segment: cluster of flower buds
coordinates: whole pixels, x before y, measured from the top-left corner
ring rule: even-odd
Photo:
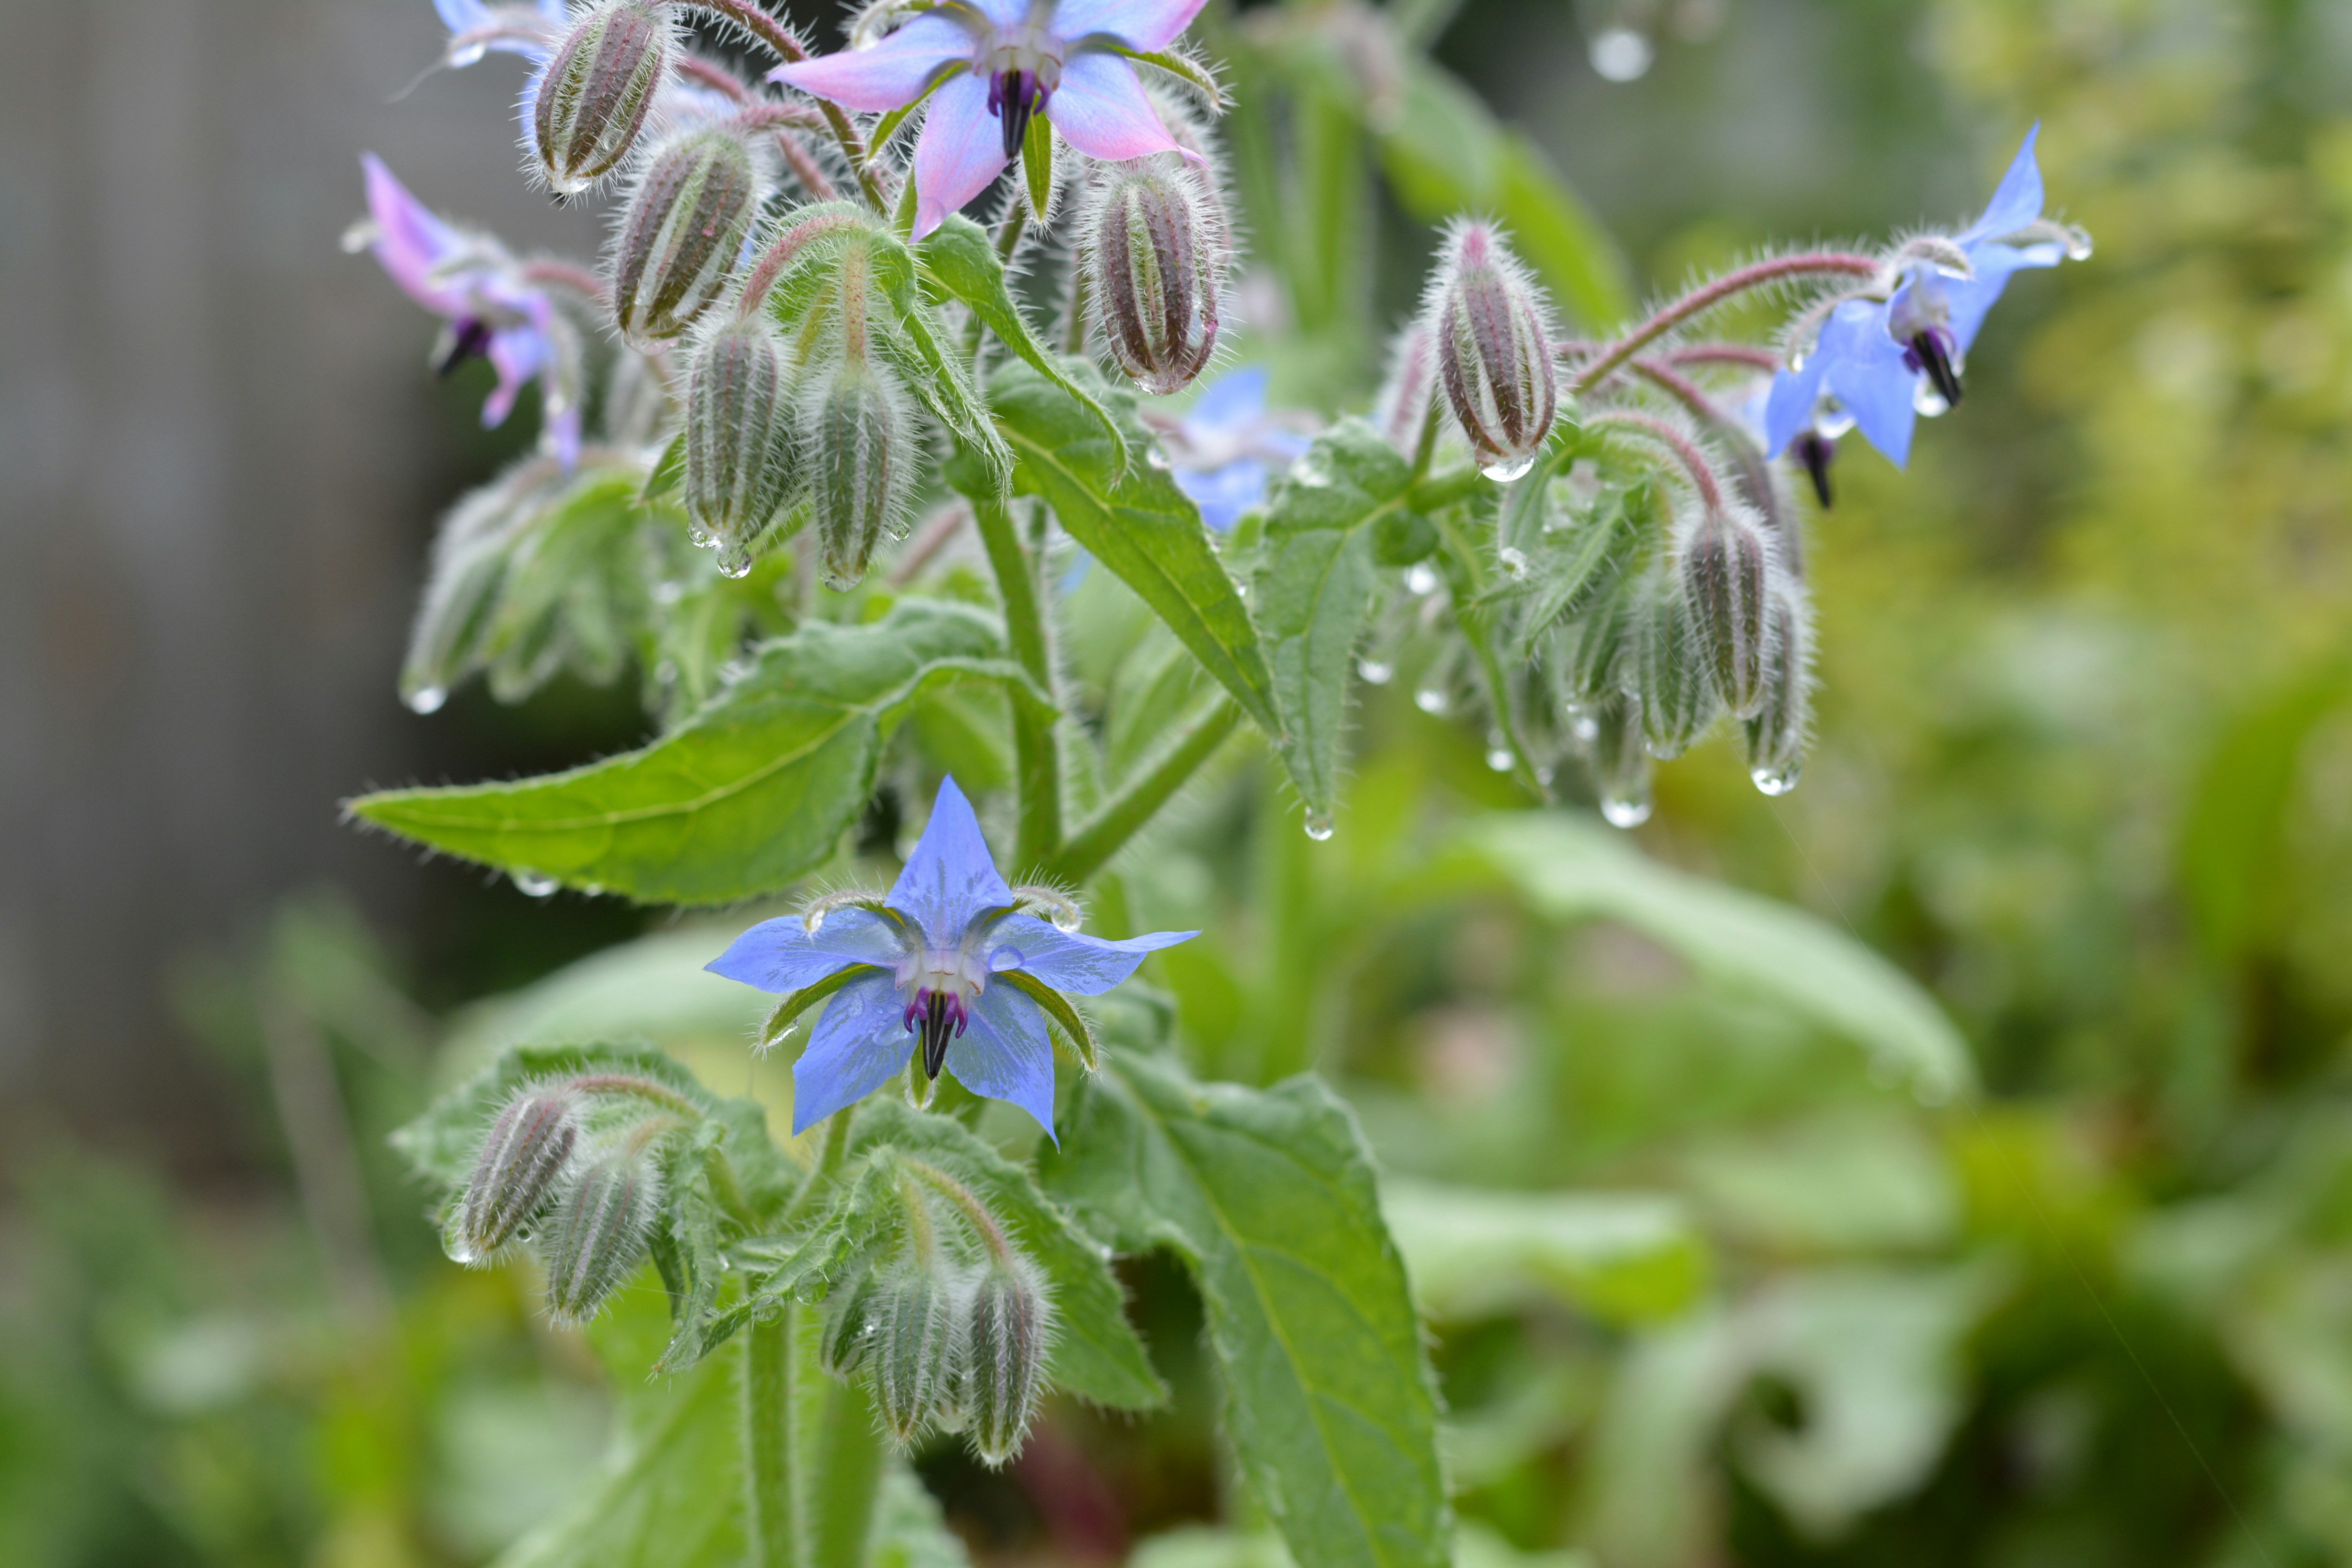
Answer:
[[[928,1164],[899,1157],[892,1173],[905,1215],[890,1249],[855,1267],[828,1294],[819,1338],[820,1362],[837,1375],[868,1377],[884,1426],[903,1445],[929,1428],[961,1429],[983,1463],[1001,1467],[1019,1451],[1042,1394],[1055,1323],[1051,1296],[1042,1273],[1006,1237],[1003,1224],[967,1186]]]
[[[682,1125],[673,1108],[684,1103],[659,1085],[608,1079],[583,1079],[524,1087],[510,1096],[484,1136],[469,1179],[445,1223],[444,1247],[451,1259],[470,1267],[488,1266],[528,1241],[545,1268],[545,1303],[555,1322],[572,1326],[588,1321],[643,1262],[661,1211],[661,1141]],[[618,1119],[602,1110],[615,1101],[626,1109]]]

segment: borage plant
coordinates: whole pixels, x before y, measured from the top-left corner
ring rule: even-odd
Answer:
[[[589,1505],[528,1548],[545,1561],[594,1561],[617,1530],[676,1540],[661,1561],[850,1565],[938,1541],[899,1454],[926,1431],[958,1431],[987,1465],[1013,1458],[1045,1391],[1141,1410],[1167,1394],[1124,1316],[1114,1253],[1172,1247],[1198,1279],[1239,1474],[1302,1564],[1441,1563],[1452,1551],[1431,1373],[1362,1138],[1349,1110],[1311,1077],[1268,1089],[1196,1084],[1165,1048],[1171,1020],[1151,992],[1106,995],[1172,936],[1085,935],[1081,892],[1126,923],[1111,862],[1245,726],[1285,771],[1312,838],[1332,836],[1351,689],[1414,667],[1423,710],[1465,713],[1533,802],[1585,784],[1617,826],[1646,816],[1650,771],[1725,719],[1742,726],[1757,786],[1791,788],[1806,749],[1812,626],[1792,472],[1829,505],[1831,455],[1848,428],[1903,462],[1916,417],[1954,405],[1975,330],[2011,272],[2088,253],[2084,237],[2044,217],[2030,138],[1979,221],[1880,247],[1777,253],[1702,283],[1628,325],[1571,332],[1553,286],[1593,325],[1610,290],[1549,172],[1422,55],[1411,24],[1349,6],[1204,18],[1216,59],[1181,46],[1203,0],[877,0],[824,56],[754,0],[440,1],[452,67],[520,54],[527,170],[561,199],[622,191],[602,268],[525,257],[432,215],[372,157],[359,245],[446,325],[437,363],[491,360],[490,424],[538,384],[541,448],[455,508],[437,542],[402,684],[421,712],[478,672],[509,702],[564,670],[610,682],[634,663],[662,733],[644,748],[542,779],[366,795],[361,820],[509,873],[519,886],[698,906],[776,896],[855,858],[843,846],[875,802],[937,801],[888,893],[835,889],[751,929],[710,967],[781,995],[761,1048],[811,1027],[793,1072],[793,1142],[656,1051],[623,1046],[514,1049],[404,1135],[417,1167],[442,1185],[450,1256],[478,1265],[529,1247],[559,1322],[593,1320],[644,1266],[658,1271],[670,1317],[657,1367],[683,1384]],[[1360,278],[1368,148],[1411,211],[1452,222],[1370,411],[1327,420],[1267,405],[1264,370],[1235,371],[1181,405],[1228,332],[1244,207],[1273,279],[1250,348],[1341,405],[1366,353],[1348,313]],[[1160,625],[1103,694],[1080,689],[1058,658],[1071,584],[1091,562]],[[741,1482],[724,1517],[667,1517],[666,1467],[719,1465]],[[1769,342],[1709,336],[1727,308],[1780,307]],[[990,224],[963,214],[1018,164]],[[1523,263],[1497,213],[1542,240]],[[1213,128],[1231,110],[1235,186]]]

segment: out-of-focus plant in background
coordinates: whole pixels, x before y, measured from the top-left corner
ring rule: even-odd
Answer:
[[[1638,84],[1578,87],[1573,123],[1597,135],[1623,101],[1627,141],[1592,156],[1587,188],[1624,235],[1631,277],[1551,275],[1580,315],[1803,226],[1887,228],[1976,201],[2028,122],[2065,216],[2099,236],[2097,259],[2018,288],[1970,355],[1969,403],[1927,430],[1904,476],[1847,442],[1835,509],[1812,522],[1821,735],[1796,794],[1759,796],[1727,737],[1660,771],[1642,857],[1588,823],[1492,815],[1526,800],[1474,735],[1416,707],[1417,670],[1369,691],[1334,837],[1310,843],[1264,758],[1232,756],[1132,853],[1129,924],[1206,931],[1157,961],[1195,1070],[1255,1084],[1318,1067],[1356,1108],[1383,1166],[1383,1204],[1433,1329],[1465,1559],[1582,1550],[1599,1563],[2326,1563],[2352,1554],[2352,1103],[2346,1074],[2352,652],[2344,640],[2352,324],[2352,26],[2325,4],[1696,5],[1675,5],[1479,6],[1446,19],[1437,53],[1538,134],[1562,122],[1543,78],[1655,55]],[[632,1299],[587,1342],[547,1328],[519,1270],[467,1275],[444,1262],[386,1135],[509,1039],[648,1032],[717,1086],[781,1101],[784,1067],[744,1062],[758,999],[646,990],[729,933],[692,924],[446,1017],[404,1000],[450,987],[402,967],[331,898],[183,966],[174,991],[277,1159],[268,1197],[190,1203],[154,1172],[51,1146],[11,1152],[15,1198],[0,1340],[0,1559],[15,1563],[483,1562],[560,1510],[629,1409],[665,1334],[659,1298]],[[1184,1273],[1150,1257],[1122,1267],[1173,1407],[1133,1425],[1056,1402],[1020,1465],[994,1476],[942,1444],[919,1461],[950,1521],[983,1557],[1172,1563],[1274,1561],[1211,1425],[1219,1393]],[[1297,351],[1274,366],[1286,402],[1347,398],[1451,195],[1394,149],[1380,219],[1398,264],[1292,283]],[[1789,212],[1747,209],[1698,177],[1712,103],[1813,96]],[[1345,8],[1258,8],[1211,19],[1272,48],[1328,48],[1335,125],[1397,89]],[[1976,1101],[1920,1104],[1903,1064],[1856,1044],[1951,1049],[1946,1025],[1848,968],[1821,929],[1844,928],[1917,977],[1948,1015],[1987,1087]],[[1138,632],[1132,602],[1098,569],[1072,588],[1065,657],[1075,683],[1109,679]],[[1806,907],[1816,927],[1730,887]]]

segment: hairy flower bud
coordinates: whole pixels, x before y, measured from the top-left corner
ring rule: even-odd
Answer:
[[[1550,432],[1558,405],[1549,307],[1542,294],[1491,227],[1465,222],[1452,231],[1424,306],[1445,396],[1489,478],[1509,480],[1525,474]]]
[[[1081,266],[1095,328],[1128,376],[1155,395],[1171,395],[1192,382],[1210,361],[1219,328],[1219,298],[1230,256],[1230,235],[1222,203],[1203,174],[1171,153],[1100,167],[1080,229]]]
[[[575,1325],[591,1319],[612,1292],[626,1280],[645,1257],[659,1203],[659,1175],[652,1162],[640,1149],[623,1147],[604,1151],[584,1162],[562,1192],[542,1235],[549,1312],[560,1324]]]
[[[1051,1301],[1034,1266],[1016,1254],[991,1263],[982,1274],[967,1305],[967,1350],[961,1380],[972,1445],[984,1464],[1001,1467],[1019,1450],[1041,1393],[1053,1322]]]
[[[959,1360],[961,1333],[955,1282],[940,1268],[908,1264],[895,1270],[877,1290],[873,1306],[874,1344],[870,1353],[876,1398],[886,1427],[902,1443],[910,1441],[940,1409]]]
[[[1772,595],[1769,606],[1770,643],[1759,706],[1744,725],[1751,780],[1759,790],[1775,796],[1796,787],[1806,747],[1810,722],[1811,644],[1810,610],[1801,588],[1784,581]]]
[[[792,377],[781,335],[764,313],[747,321],[730,321],[702,338],[688,366],[685,396],[682,495],[696,526],[734,558],[748,561],[748,549],[793,498],[799,474],[798,452],[792,427]]]
[[[635,144],[669,67],[673,44],[668,22],[651,0],[610,0],[584,14],[558,46],[534,86],[530,119],[536,169],[559,195],[576,194],[618,166]]]
[[[1629,673],[1632,606],[1627,584],[1617,582],[1595,595],[1578,615],[1560,629],[1554,645],[1557,685],[1565,700],[1583,703],[1594,702],[1619,688]]]
[[[523,1232],[539,1212],[570,1160],[578,1136],[575,1097],[559,1089],[525,1089],[510,1098],[485,1136],[471,1178],[451,1218],[444,1241],[452,1259],[468,1267],[488,1262]]]
[[[877,1282],[871,1269],[862,1268],[835,1286],[828,1294],[819,1335],[818,1354],[820,1364],[834,1375],[847,1377],[866,1363],[872,1350],[876,1326],[874,1313],[880,1296]]]
[[[1409,457],[1415,453],[1435,389],[1436,365],[1430,329],[1417,321],[1397,334],[1391,343],[1387,374],[1374,402],[1370,421],[1391,447]]]
[[[1652,755],[1664,761],[1678,755],[1705,730],[1717,712],[1715,690],[1709,678],[1700,631],[1687,599],[1672,575],[1659,571],[1643,583],[1633,605],[1634,676],[1641,700],[1643,742]]]
[[[750,146],[740,135],[727,129],[705,129],[676,138],[659,149],[648,162],[631,195],[614,252],[614,298],[616,325],[630,343],[646,349],[682,331],[720,290],[741,255],[762,197],[761,176]]]
[[[813,385],[803,403],[803,420],[813,520],[822,546],[822,570],[829,585],[845,591],[864,577],[881,536],[898,528],[918,454],[905,394],[887,367],[854,354],[823,374]]]
[[[1737,717],[1750,715],[1761,700],[1769,629],[1767,609],[1769,584],[1768,542],[1747,519],[1718,510],[1709,511],[1683,548],[1681,563],[1682,585],[1717,694]]]

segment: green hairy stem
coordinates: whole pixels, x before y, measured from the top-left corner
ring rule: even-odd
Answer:
[[[754,1322],[744,1335],[742,1422],[750,1557],[754,1568],[801,1568],[805,1559],[801,1544],[793,1484],[793,1346],[799,1310],[787,1304],[775,1318]]]
[[[998,585],[1011,651],[1021,667],[1047,692],[1054,689],[1045,618],[1031,557],[1021,542],[1008,505],[992,496],[972,498],[974,519]],[[1054,721],[1016,703],[1013,710],[1020,805],[1014,863],[1024,868],[1051,863],[1061,841],[1060,763]]]
[[[1072,883],[1082,883],[1101,868],[1218,750],[1240,721],[1240,709],[1230,698],[1222,695],[1182,731],[1160,756],[1080,826],[1050,861],[1052,876]]]

